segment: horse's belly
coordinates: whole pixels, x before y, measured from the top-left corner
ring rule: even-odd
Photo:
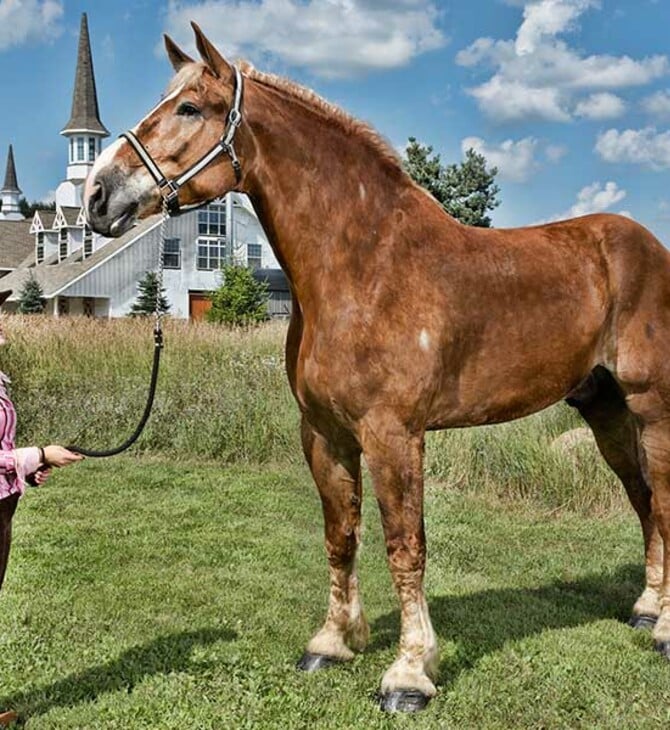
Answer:
[[[523,329],[491,330],[484,334],[477,346],[463,357],[450,359],[448,348],[444,360],[445,374],[440,391],[433,400],[428,427],[468,426],[506,421],[525,416],[542,409],[563,398],[584,379],[599,361],[601,336],[599,316],[589,323],[566,320],[553,322],[540,318],[537,326]]]

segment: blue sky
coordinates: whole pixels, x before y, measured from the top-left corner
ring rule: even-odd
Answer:
[[[135,123],[158,99],[172,72],[162,50],[162,33],[166,31],[193,53],[189,19],[196,19],[225,55],[247,57],[259,68],[289,76],[371,123],[400,150],[410,135],[435,148],[445,162],[460,161],[464,149],[472,145],[500,168],[501,204],[492,217],[495,226],[515,226],[602,210],[628,213],[670,245],[670,8],[667,0],[481,0],[438,2],[423,0],[141,0],[126,2],[78,2],[71,0],[0,0],[0,70],[3,81],[0,109],[0,164],[3,170],[7,144],[13,142],[20,186],[29,200],[47,198],[65,174],[67,144],[57,133],[69,117],[80,15],[87,11],[102,120],[114,136]]]

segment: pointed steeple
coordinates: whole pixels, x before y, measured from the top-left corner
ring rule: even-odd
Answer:
[[[9,145],[5,177],[3,186],[0,190],[0,199],[1,203],[0,212],[0,220],[11,220],[13,221],[25,219],[20,209],[20,197],[22,192],[18,186],[17,178],[12,145]]]
[[[87,15],[83,12],[81,21],[75,81],[70,119],[61,131],[61,135],[73,131],[83,131],[95,133],[105,137],[109,136],[109,132],[100,120],[88,26]]]
[[[65,180],[56,189],[56,205],[61,206],[79,206],[81,202],[84,181],[101,151],[102,139],[109,136],[109,132],[100,120],[89,34],[87,15],[83,12],[81,20],[75,80],[70,119],[60,133],[68,139],[68,163]]]
[[[3,192],[15,192],[19,194],[22,192],[18,185],[15,165],[12,145],[10,143],[9,147],[4,184],[2,188]]]

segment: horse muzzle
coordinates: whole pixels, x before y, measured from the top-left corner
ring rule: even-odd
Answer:
[[[111,237],[119,237],[132,228],[136,221],[140,202],[127,197],[122,186],[114,184],[114,176],[99,174],[91,182],[87,182],[84,199],[84,206],[89,226],[99,234]]]

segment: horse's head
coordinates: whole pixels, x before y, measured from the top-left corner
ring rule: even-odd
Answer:
[[[196,62],[180,49],[169,37],[165,36],[166,50],[176,73],[161,101],[131,130],[131,134],[141,145],[166,179],[175,181],[218,145],[229,127],[230,111],[235,102],[236,75],[234,67],[225,60],[194,23],[197,46],[203,62]],[[151,163],[143,160],[127,138],[120,138],[101,154],[86,180],[84,204],[90,226],[102,235],[120,236],[132,226],[135,220],[158,212],[162,206],[166,188],[161,192],[155,178],[157,172],[150,173]],[[218,154],[203,169],[179,186],[178,204],[187,206],[200,204],[224,194],[239,183],[239,173],[231,163],[236,153],[218,147]]]

